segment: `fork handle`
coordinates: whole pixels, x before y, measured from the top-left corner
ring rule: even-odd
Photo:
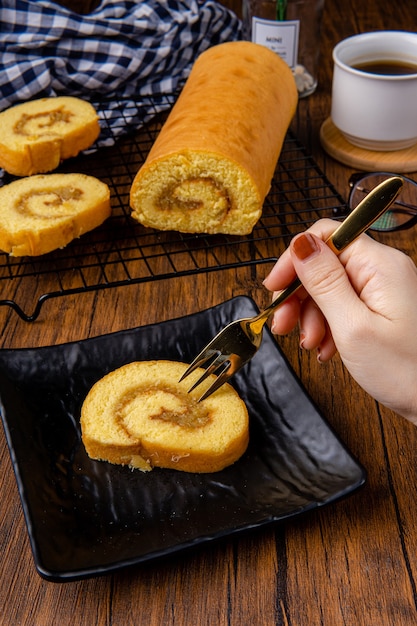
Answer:
[[[397,176],[393,176],[381,183],[370,192],[344,220],[326,241],[327,245],[338,255],[372,225],[389,207],[393,202],[398,194],[403,184],[401,177]],[[298,290],[302,283],[297,277],[290,285],[280,292],[270,305],[263,310],[255,319],[261,323],[260,330],[270,315],[284,302]]]

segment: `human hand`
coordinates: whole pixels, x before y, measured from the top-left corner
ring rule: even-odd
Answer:
[[[295,237],[264,282],[266,289],[276,292],[286,287],[297,274],[304,286],[274,313],[271,330],[276,334],[287,334],[299,323],[300,331],[300,345],[307,349],[317,349],[319,361],[325,362],[338,351],[345,365],[357,382],[378,401],[417,424],[417,270],[412,260],[400,251],[377,242],[363,234],[337,257],[324,242],[337,227],[339,223],[329,220],[320,220],[306,232]]]

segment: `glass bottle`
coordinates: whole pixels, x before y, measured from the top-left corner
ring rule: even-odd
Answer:
[[[242,13],[245,38],[266,46],[281,56],[292,69],[300,98],[308,96],[316,90],[319,55],[320,30],[321,18],[325,0],[242,0]]]

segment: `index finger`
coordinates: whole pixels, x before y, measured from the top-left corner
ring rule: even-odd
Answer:
[[[269,274],[263,282],[264,286],[271,291],[280,291],[290,284],[296,277],[296,273],[293,265],[289,248],[288,247],[279,258]],[[340,224],[336,220],[322,219],[312,225],[306,232],[311,232],[323,240],[327,240]],[[306,293],[300,290],[298,297],[305,298]]]

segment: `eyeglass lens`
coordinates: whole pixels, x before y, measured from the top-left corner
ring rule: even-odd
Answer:
[[[408,178],[403,177],[403,186],[399,195],[386,213],[373,224],[372,230],[385,231],[390,231],[408,227],[417,219],[417,183]],[[349,199],[349,205],[350,209],[354,209],[365,196],[375,187],[380,183],[388,178],[391,174],[383,173],[365,175],[353,183]]]

